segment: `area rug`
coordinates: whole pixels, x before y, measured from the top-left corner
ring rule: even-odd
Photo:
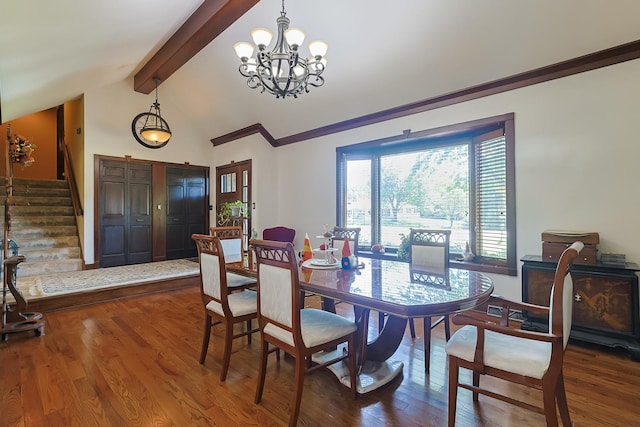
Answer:
[[[17,286],[24,295],[29,298],[35,298],[117,286],[142,283],[166,279],[176,278],[199,274],[199,263],[191,260],[181,259],[157,262],[106,268],[23,277],[18,277]]]

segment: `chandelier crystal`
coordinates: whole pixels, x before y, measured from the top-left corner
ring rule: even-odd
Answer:
[[[255,46],[247,42],[239,42],[234,44],[234,48],[241,61],[239,71],[242,76],[247,77],[247,85],[253,89],[260,89],[261,93],[267,92],[279,98],[292,97],[296,98],[301,94],[309,91],[309,86],[319,87],[324,84],[324,79],[321,75],[325,69],[326,61],[325,56],[328,46],[324,41],[317,40],[309,43],[309,51],[312,57],[306,58],[300,56],[299,48],[304,40],[305,34],[302,30],[295,28],[289,28],[290,20],[287,18],[283,0],[280,15],[277,19],[278,33],[275,45],[271,51],[267,51],[267,47],[273,38],[273,34],[266,28],[257,28],[250,32]],[[257,45],[258,51],[254,58],[253,54]]]

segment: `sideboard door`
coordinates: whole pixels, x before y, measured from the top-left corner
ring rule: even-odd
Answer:
[[[614,347],[621,347],[629,350],[633,359],[640,362],[640,326],[638,304],[638,279],[635,268],[617,268],[600,265],[591,266],[574,264],[571,273],[574,283],[574,312],[573,325],[570,337],[574,339]],[[539,305],[548,306],[555,269],[555,262],[537,262],[538,257],[526,256],[522,268],[522,289],[523,301]],[[538,330],[547,330],[548,319],[534,316],[529,313],[525,313],[526,320],[522,327]]]

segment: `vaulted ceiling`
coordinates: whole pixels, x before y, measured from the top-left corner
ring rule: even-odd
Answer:
[[[259,123],[276,139],[500,79],[627,43],[640,40],[640,3],[636,0],[547,0],[525,1],[501,0],[328,0],[312,2],[308,0],[289,0],[284,3],[292,25],[307,32],[307,40],[324,39],[329,45],[326,84],[297,99],[280,99],[249,89],[237,70],[239,62],[231,46],[237,41],[250,40],[250,29],[263,26],[275,31],[282,0],[243,0],[192,0],[170,1],[144,0],[59,0],[42,2],[3,0],[0,5],[0,96],[2,120],[7,121],[72,100],[88,90],[137,76],[136,87],[147,94],[150,86],[138,87],[155,72],[164,79],[161,88],[161,102],[181,108],[205,138],[210,139]],[[151,58],[168,50],[171,64],[163,68]],[[208,9],[210,20],[188,18],[200,8]],[[201,26],[205,29],[190,36],[183,29],[194,30]],[[216,17],[217,8],[225,13]]]

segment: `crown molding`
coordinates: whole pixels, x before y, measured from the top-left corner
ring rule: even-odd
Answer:
[[[258,124],[212,139],[211,142],[216,146],[244,137],[240,132],[255,126],[260,126],[260,134],[266,134],[270,136],[269,142],[273,147],[278,147],[352,129],[431,110],[524,87],[636,59],[640,58],[640,39],[632,42],[518,74],[434,97],[332,124],[273,140],[271,136],[262,125]]]

